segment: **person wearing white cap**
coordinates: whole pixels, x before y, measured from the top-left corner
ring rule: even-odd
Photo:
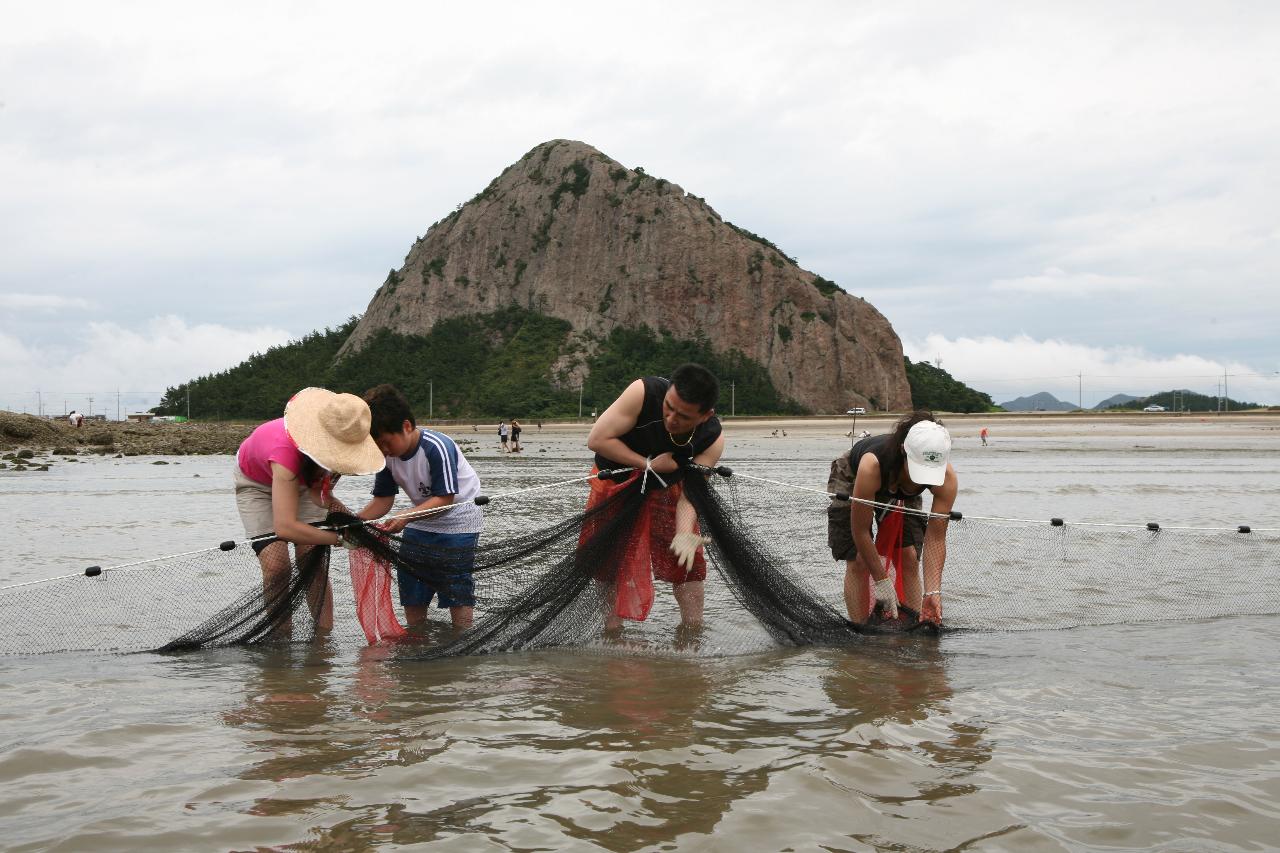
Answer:
[[[312,526],[325,518],[330,502],[331,474],[373,474],[385,467],[385,458],[369,434],[371,417],[368,405],[360,397],[319,388],[305,388],[288,401],[284,416],[260,425],[241,443],[234,472],[236,503],[247,535],[255,540],[252,546],[260,559],[266,593],[288,586],[291,567],[287,542],[295,543],[299,562],[311,547],[342,545],[341,534]],[[325,588],[307,594],[318,629],[332,628],[332,592],[326,575]]]
[[[904,509],[902,546],[903,604],[917,611],[921,621],[941,625],[941,583],[946,554],[945,541],[948,520],[944,517],[951,511],[958,489],[957,475],[949,462],[952,438],[930,412],[916,412],[900,420],[891,433],[863,438],[833,462],[827,490],[835,494],[828,511],[828,540],[834,559],[846,561],[844,595],[851,622],[864,623],[871,609],[871,592],[891,618],[898,617],[898,597],[893,580],[877,552],[872,533],[873,522],[883,524],[890,504],[901,502]],[[925,489],[932,493],[931,519],[923,514],[922,496]],[[919,570],[921,547],[923,551],[923,590]]]

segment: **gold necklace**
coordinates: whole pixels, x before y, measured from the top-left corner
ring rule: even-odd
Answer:
[[[683,447],[689,445],[696,431],[696,430],[690,432],[688,436],[684,442],[680,442],[675,439],[674,435],[667,431],[668,437],[672,444],[678,447]]]

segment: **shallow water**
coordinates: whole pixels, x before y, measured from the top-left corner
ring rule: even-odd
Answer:
[[[547,652],[417,664],[334,643],[160,657],[77,653],[0,659],[0,811],[5,849],[226,850],[298,846],[308,849],[702,849],[1273,850],[1280,801],[1279,618],[1258,616],[1014,633],[963,632],[934,639],[880,637],[854,650],[778,650],[746,656],[700,659]],[[1136,435],[1001,435],[986,449],[956,433],[963,511],[971,515],[1280,527],[1280,445],[1274,431],[1244,426],[1197,434],[1172,426]],[[0,585],[213,545],[240,534],[229,491],[228,458],[96,459],[57,465],[49,473],[0,474],[0,510],[16,522]],[[828,462],[848,439],[810,434],[782,438],[740,430],[727,461],[745,473],[822,488]],[[487,445],[470,454],[491,495],[574,477],[585,459],[579,436],[533,433],[525,457],[498,457]],[[494,501],[495,524],[520,525],[577,507],[555,490],[532,500]],[[1239,582],[1278,570],[1276,554],[1260,553],[1240,566]],[[342,495],[358,502],[363,484],[345,480]],[[1196,567],[1170,566],[1170,583]]]

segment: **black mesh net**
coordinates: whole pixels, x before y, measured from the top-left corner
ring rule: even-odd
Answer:
[[[170,652],[227,645],[308,640],[320,631],[352,646],[385,642],[399,658],[420,659],[565,646],[605,653],[723,655],[755,652],[778,646],[864,642],[866,633],[916,629],[911,612],[894,621],[875,613],[863,627],[848,622],[843,595],[844,563],[834,561],[826,545],[827,494],[754,477],[694,475],[673,490],[630,476],[623,481],[584,480],[562,485],[558,501],[541,494],[493,501],[486,509],[486,529],[475,552],[416,546],[340,515],[329,519],[361,547],[353,550],[273,545],[289,556],[287,579],[264,586],[259,561],[246,544],[0,588],[0,655],[79,650]],[[943,620],[947,630],[1024,630],[1280,612],[1280,576],[1269,563],[1280,541],[1276,530],[1163,528],[970,517],[948,521]],[[394,572],[409,573],[440,591],[474,580],[476,624],[459,634],[438,618],[404,633],[394,606]],[[695,511],[699,530],[707,539],[704,565],[681,566],[669,551],[681,491]],[[703,571],[707,574],[701,627],[684,611]],[[458,569],[474,560],[468,578]]]

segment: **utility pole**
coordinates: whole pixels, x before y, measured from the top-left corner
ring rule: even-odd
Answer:
[[[190,421],[190,391],[189,386],[186,389],[186,416],[188,421]]]
[[[1229,396],[1226,370],[1224,367],[1223,384],[1222,382],[1223,392],[1223,405],[1224,411],[1229,411]]]
[[[736,415],[736,381],[731,380],[731,417]]]
[[[433,379],[429,379],[429,421],[433,421]]]
[[[117,389],[117,421],[121,421],[121,406],[120,391],[121,390]]]
[[[42,404],[41,391],[37,388],[37,416],[43,416]]]
[[[1082,398],[1082,371],[1078,375],[1078,408],[1083,411]]]

